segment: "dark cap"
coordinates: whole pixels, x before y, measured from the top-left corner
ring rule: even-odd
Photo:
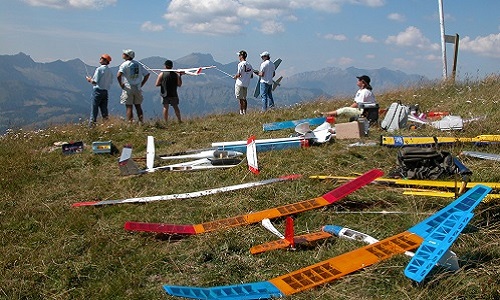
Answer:
[[[236,53],[240,56],[244,56],[242,57],[245,58],[247,57],[247,52],[243,50],[240,51]]]
[[[359,80],[363,81],[367,84],[369,85],[371,80],[369,76],[365,75],[361,75],[363,76],[355,77]]]
[[[173,67],[173,62],[170,60],[166,60],[164,64],[166,67]]]

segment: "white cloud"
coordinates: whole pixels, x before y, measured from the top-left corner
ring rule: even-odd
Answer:
[[[406,20],[405,16],[398,13],[392,13],[390,14],[386,17],[390,20],[401,22],[405,21]]]
[[[40,6],[53,8],[60,9],[72,8],[85,9],[100,9],[104,7],[114,5],[118,0],[25,0],[23,1],[32,6]]]
[[[484,56],[491,57],[500,58],[500,33],[496,34],[491,34],[487,36],[483,37],[479,36],[472,40],[469,36],[463,37],[465,38],[460,39],[459,44],[459,50],[468,51]]]
[[[368,54],[364,57],[367,59],[374,59],[377,57],[373,54]]]
[[[375,43],[376,41],[376,39],[371,36],[367,35],[362,35],[359,39],[360,42],[365,43]]]
[[[425,37],[419,29],[413,26],[410,26],[403,32],[398,33],[396,36],[389,36],[386,40],[386,44],[394,44],[398,46],[412,47],[416,47],[420,49],[427,50],[436,50],[440,49],[439,44],[435,43],[431,43],[429,39]]]
[[[326,34],[322,36],[323,39],[330,40],[343,41],[347,40],[347,37],[345,35],[341,34]]]
[[[385,5],[385,0],[349,0],[349,3],[372,7],[379,7]]]
[[[340,12],[343,5],[348,5],[352,4],[361,5],[372,7],[380,6],[385,4],[385,0],[312,0],[308,1],[298,0],[249,0],[241,1],[235,0],[231,1],[225,0],[171,0],[167,7],[167,11],[163,16],[167,21],[169,26],[177,28],[185,32],[194,33],[201,33],[218,35],[231,34],[237,34],[245,30],[245,25],[256,21],[260,25],[254,27],[258,30],[266,34],[273,34],[280,33],[285,31],[285,22],[294,22],[298,20],[295,10],[306,9],[329,13],[336,13]]]
[[[347,57],[342,57],[338,59],[338,64],[342,66],[348,66],[352,65],[352,64],[354,61],[354,59]]]
[[[260,31],[265,34],[271,34],[280,33],[285,31],[285,29],[282,23],[273,21],[268,21],[261,23]]]
[[[155,24],[149,21],[145,21],[141,26],[141,30],[143,31],[147,31],[156,32],[163,31],[163,25]]]
[[[426,60],[431,61],[440,61],[442,60],[442,56],[431,54],[424,56],[425,61]]]
[[[408,60],[401,58],[394,58],[392,61],[392,65],[398,68],[403,69],[407,69],[416,67],[416,62]]]

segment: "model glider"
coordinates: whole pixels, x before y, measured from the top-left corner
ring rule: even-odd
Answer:
[[[203,74],[202,71],[208,69],[216,68],[216,66],[206,66],[202,67],[187,68],[181,69],[149,69],[149,70],[157,72],[174,72],[182,74],[185,74],[193,76],[197,76]]]
[[[227,192],[247,188],[255,187],[283,181],[294,180],[299,178],[302,176],[299,174],[294,174],[285,176],[258,181],[223,187],[188,193],[175,194],[155,196],[143,197],[130,198],[126,199],[112,200],[92,201],[75,203],[71,207],[92,206],[109,205],[113,204],[134,203],[143,203],[159,201],[174,200],[186,199],[210,195],[223,192]]]
[[[340,238],[342,238],[357,241],[361,241],[367,244],[373,244],[379,242],[379,240],[367,234],[344,227],[333,225],[327,225],[322,228],[322,231],[329,233]],[[437,265],[444,267],[449,270],[454,271],[459,269],[458,259],[456,253],[448,249],[438,262]],[[414,257],[415,253],[407,250],[404,254],[410,257]]]
[[[493,189],[500,189],[500,183],[494,182],[459,182],[451,181],[429,180],[403,179],[385,178],[378,178],[372,182],[377,183],[390,185],[407,186],[433,187],[438,188],[446,188],[451,189],[460,188],[462,184],[467,188],[471,188],[478,185],[482,185],[487,186]],[[313,175],[308,178],[315,179],[320,179],[347,180],[351,180],[356,177],[341,176],[319,175]]]
[[[259,222],[266,218],[271,219],[290,215],[323,207],[331,204],[339,200],[366,185],[375,179],[383,175],[383,171],[377,169],[373,169],[358,177],[319,197],[278,207],[234,217],[198,224],[183,225],[156,223],[132,222],[126,222],[124,226],[126,230],[158,233],[165,234],[173,234],[194,235],[239,226],[247,225]]]
[[[252,247],[249,251],[253,254],[257,254],[268,251],[280,249],[294,249],[295,245],[307,244],[332,237],[332,235],[342,238],[357,241],[361,241],[367,244],[373,244],[379,242],[379,240],[369,235],[344,227],[333,225],[327,225],[323,226],[322,231],[310,233],[294,237],[293,220],[291,217],[287,217],[286,222],[286,230],[284,236],[273,226],[269,219],[262,220],[262,225],[271,232],[279,237],[282,240],[274,241]],[[455,271],[459,269],[457,256],[453,251],[448,250],[439,261],[437,265],[443,266],[449,270]],[[410,251],[406,251],[405,255],[412,257],[416,254]]]
[[[500,135],[481,135],[474,137],[470,138],[466,137],[416,137],[394,136],[380,136],[380,145],[391,147],[418,146],[430,146],[438,144],[472,143],[478,145],[496,143],[500,143]]]
[[[298,270],[272,279],[267,281],[206,288],[181,286],[163,285],[164,290],[170,295],[194,299],[266,299],[274,297],[283,297],[298,293],[332,281],[351,273],[410,250],[418,248],[405,270],[405,275],[412,280],[422,282],[434,266],[443,256],[474,215],[472,212],[491,189],[485,186],[476,186],[444,208],[406,231],[380,241]]]
[[[489,153],[473,151],[463,151],[459,154],[466,156],[468,156],[483,159],[496,161],[500,161],[500,155],[498,154]]]
[[[260,96],[260,75],[259,77],[254,92],[254,96],[255,98],[259,98]],[[279,87],[282,77],[281,77],[276,81],[273,80],[273,91],[275,90],[278,85]],[[274,61],[275,70],[277,70],[283,59],[279,58]]]
[[[328,119],[325,117],[316,117],[318,118],[313,118],[294,120],[269,123],[267,123],[263,124],[263,131],[272,131],[285,129],[294,128],[298,125],[302,123],[309,123],[309,125],[314,126],[320,125],[324,123]]]
[[[128,175],[136,175],[154,172],[157,171],[188,171],[208,169],[219,168],[226,168],[233,167],[241,163],[242,159],[237,157],[243,153],[231,151],[209,151],[201,153],[197,155],[187,155],[180,158],[191,158],[202,157],[196,160],[163,166],[154,167],[155,158],[156,158],[155,152],[154,137],[148,135],[147,140],[146,169],[140,170],[132,159],[132,148],[129,144],[123,148],[119,162],[120,174],[125,176]]]

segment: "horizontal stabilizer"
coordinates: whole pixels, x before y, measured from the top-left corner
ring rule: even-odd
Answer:
[[[163,285],[163,288],[169,295],[193,299],[218,299],[233,300],[256,299],[266,299],[274,297],[282,297],[284,296],[279,289],[277,289],[271,282],[257,282],[253,283],[226,286],[206,288],[202,288],[178,286]]]

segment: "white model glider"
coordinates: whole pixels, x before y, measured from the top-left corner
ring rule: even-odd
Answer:
[[[201,75],[203,70],[208,69],[216,68],[216,66],[205,66],[203,67],[188,68],[180,69],[149,69],[149,70],[157,72],[175,72],[179,73],[184,74],[195,76]]]

